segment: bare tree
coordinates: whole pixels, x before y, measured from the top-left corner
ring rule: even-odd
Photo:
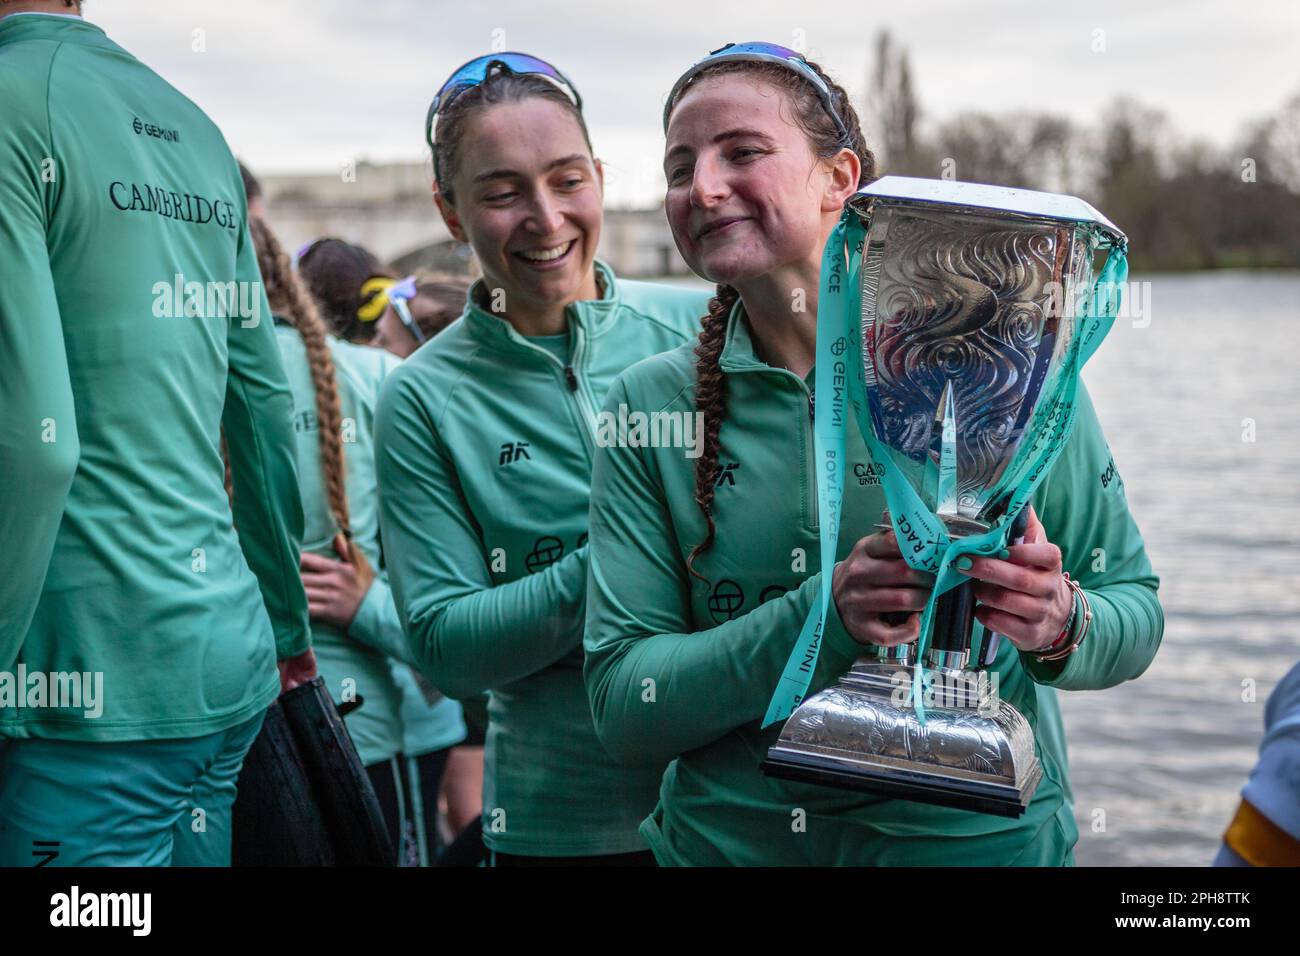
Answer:
[[[868,84],[867,99],[868,107],[866,120],[876,133],[873,145],[891,172],[902,174],[924,174],[924,170],[918,168],[917,128],[920,112],[914,91],[907,52],[895,46],[888,31],[882,30],[876,39],[876,60]]]
[[[952,177],[962,180],[1070,193],[1091,200],[1130,236],[1130,259],[1136,268],[1212,268],[1226,266],[1300,266],[1300,127],[1300,91],[1290,96],[1276,114],[1253,122],[1228,150],[1198,141],[1186,142],[1160,112],[1125,97],[1109,103],[1095,127],[1076,126],[1069,118],[1045,113],[960,113],[933,127],[932,135],[923,135],[909,55],[883,30],[877,36],[863,119],[873,148],[891,174]]]

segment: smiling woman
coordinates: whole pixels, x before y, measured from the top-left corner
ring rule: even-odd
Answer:
[[[493,311],[509,313],[509,321],[526,336],[558,335],[564,333],[563,305],[568,301],[598,298],[593,264],[602,224],[603,169],[594,155],[578,105],[563,89],[573,90],[559,74],[502,72],[494,76],[492,84],[477,86],[457,101],[458,86],[446,93],[433,146],[436,172],[435,199],[447,226],[457,240],[469,242],[480,261],[488,288],[504,290],[507,306]],[[473,169],[462,168],[464,155],[476,157]]]
[[[653,806],[665,763],[648,761],[627,769],[616,764],[596,738],[582,680],[587,510],[596,412],[614,378],[631,364],[687,341],[697,332],[706,301],[700,293],[620,279],[595,256],[602,226],[603,168],[592,152],[576,88],[552,65],[522,53],[499,53],[473,60],[454,72],[432,103],[425,128],[434,156],[434,199],[453,237],[471,245],[483,268],[459,320],[414,353],[390,378],[380,398],[377,429],[382,535],[405,633],[425,675],[445,693],[459,698],[489,692],[482,834],[496,864],[651,862],[637,825]]]
[[[597,733],[610,751],[629,760],[671,760],[657,806],[641,827],[661,865],[1065,865],[1077,838],[1055,689],[1100,689],[1141,674],[1159,646],[1162,623],[1155,578],[1117,480],[1099,483],[1111,456],[1086,393],[1064,453],[1035,496],[1025,543],[973,565],[980,623],[1006,636],[995,661],[998,692],[1031,720],[1046,776],[1019,820],[763,776],[758,765],[781,731],[762,717],[826,572],[834,599],[812,661],[810,695],[845,673],[866,644],[890,646],[915,642],[934,576],[907,566],[894,533],[873,531],[886,502],[876,464],[856,428],[846,437],[845,456],[853,474],[838,510],[842,543],[833,569],[821,565],[812,428],[817,301],[823,249],[848,197],[874,177],[874,161],[844,90],[797,53],[769,44],[744,44],[717,51],[684,74],[667,101],[666,209],[677,246],[692,269],[719,284],[698,342],[635,366],[611,388],[606,409],[700,413],[704,422],[703,452],[693,462],[649,446],[602,446],[594,466],[591,497],[586,677]],[[1062,567],[1088,590],[1092,631],[1080,630]],[[1041,654],[1073,639],[1079,654]],[[646,689],[658,687],[655,706],[646,706]]]

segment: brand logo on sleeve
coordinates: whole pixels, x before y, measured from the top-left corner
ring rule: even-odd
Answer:
[[[528,450],[530,446],[529,442],[523,441],[509,442],[501,443],[499,457],[498,468],[522,460],[532,460]]]
[[[168,142],[179,142],[179,131],[160,127],[150,123],[143,122],[139,117],[135,117],[132,124],[132,128],[137,135],[145,135]]]
[[[725,485],[736,486],[735,473],[741,465],[737,462],[724,464],[715,482],[715,488],[721,487]]]
[[[1100,482],[1103,489],[1107,489],[1112,482],[1117,482],[1121,487],[1123,484],[1122,479],[1119,475],[1112,457],[1109,461],[1107,466],[1100,476]]]

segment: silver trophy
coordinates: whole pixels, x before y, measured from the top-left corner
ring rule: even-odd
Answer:
[[[848,205],[867,228],[860,272],[864,400],[858,418],[953,539],[986,532],[1006,511],[1008,469],[1028,437],[1033,409],[1057,385],[1080,312],[1080,303],[1092,285],[1096,253],[1126,240],[1121,232],[1090,205],[1074,197],[958,182],[888,176],[861,190]],[[1015,707],[998,697],[996,680],[988,679],[1000,639],[989,633],[973,647],[973,583],[967,582],[945,592],[936,603],[926,660],[926,722],[922,725],[910,700],[916,645],[869,649],[836,684],[807,699],[791,715],[761,769],[774,776],[1011,817],[1022,815],[1042,776],[1029,723]],[[1012,523],[1011,539],[1023,533],[1024,513]]]

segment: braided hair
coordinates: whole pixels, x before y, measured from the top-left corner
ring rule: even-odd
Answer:
[[[703,415],[704,431],[702,452],[695,462],[695,500],[708,525],[705,538],[688,554],[687,569],[695,578],[708,582],[694,567],[695,559],[713,546],[717,533],[711,509],[719,473],[720,433],[726,414],[726,378],[719,366],[730,316],[740,294],[728,284],[719,284],[708,308],[695,350],[697,379],[695,407]],[[756,77],[780,89],[788,98],[793,118],[806,135],[815,155],[822,159],[834,156],[845,146],[836,127],[811,84],[791,70],[775,64],[724,61],[700,71],[691,83],[702,78],[736,73]],[[858,116],[845,90],[812,61],[805,61],[831,89],[832,104],[850,134],[849,146],[861,160],[859,187],[875,180],[878,176],[874,154],[866,143]],[[678,101],[690,83],[677,94]]]
[[[249,225],[267,298],[273,312],[286,318],[301,337],[307,356],[315,396],[323,477],[330,512],[349,545],[350,560],[364,579],[373,575],[366,559],[353,544],[345,480],[346,472],[342,436],[342,414],[327,330],[310,295],[292,268],[288,257],[268,224],[259,216],[249,216]]]

